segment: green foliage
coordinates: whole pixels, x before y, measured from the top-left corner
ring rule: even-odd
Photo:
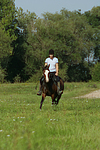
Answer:
[[[17,17],[16,17],[18,24],[18,29],[17,27],[15,34],[16,32],[17,39],[12,42],[13,50],[13,55],[10,57],[9,62],[7,67],[8,77],[7,75],[7,80],[11,80],[9,81],[14,82],[17,75],[18,76],[19,74],[20,78],[20,81],[23,82],[29,79],[29,77],[31,77],[37,68],[38,64],[36,60],[34,55],[31,54],[33,54],[32,47],[27,41],[28,37],[28,28],[29,24],[31,24],[35,18],[35,13],[29,13],[31,12],[24,13],[22,8],[21,8],[17,10]]]
[[[1,0],[0,5],[1,3],[0,7],[1,5],[0,14],[0,21],[2,25],[3,25],[5,30],[7,33],[8,34],[10,35],[10,39],[12,40],[16,39],[15,33],[14,32],[16,28],[16,23],[14,22],[16,14],[15,6],[14,1],[15,0]]]
[[[100,63],[96,63],[98,64],[95,64],[93,69],[92,72],[92,80],[95,81],[100,81]]]
[[[3,70],[1,66],[0,67],[0,83],[4,83],[5,81],[6,72]]]
[[[39,69],[36,73],[35,72],[31,78],[30,76],[30,79],[26,82],[34,82],[32,83],[36,82],[40,82],[40,80],[42,76],[43,73],[41,68],[40,71]]]
[[[99,32],[100,28],[99,26],[100,22],[100,7],[95,7],[90,11],[86,12],[82,14],[78,11],[71,12],[64,9],[61,10],[60,13],[55,13],[53,14],[48,12],[43,14],[43,18],[38,18],[35,13],[31,13],[28,11],[24,12],[22,8],[15,8],[14,0],[1,0],[0,3],[1,8],[0,11],[0,55],[0,61],[2,68],[6,70],[7,72],[6,80],[12,82],[17,81],[17,77],[20,76],[20,82],[31,81],[37,81],[40,76],[40,68],[44,65],[44,61],[48,56],[48,52],[51,48],[55,50],[55,55],[59,60],[59,75],[65,80],[75,81],[77,77],[77,81],[86,81],[90,79],[89,75],[91,76],[88,69],[80,64],[85,63],[85,59],[91,55],[91,52],[94,53],[94,57],[99,60],[100,54],[100,36]],[[72,75],[71,71],[72,69],[74,65],[74,73],[75,77],[71,77]],[[70,71],[67,72],[69,65]],[[82,71],[87,73],[82,74]],[[68,73],[70,74],[68,77]],[[78,72],[78,76],[77,73],[75,73]]]
[[[16,14],[15,6],[14,1],[15,0],[1,0],[0,3],[0,63],[3,69],[7,70],[7,66],[9,61],[9,56],[10,58],[13,53],[13,50],[12,43],[16,38],[15,33],[16,27],[16,23],[14,21]]]
[[[94,53],[94,57],[100,61],[100,6],[96,6],[98,7],[94,7],[90,10],[92,11],[88,11],[83,14],[87,17],[88,24],[89,23],[92,27],[93,29],[91,30],[94,30],[94,34],[93,38],[94,40],[93,41],[95,44]]]
[[[14,79],[15,84],[16,83],[20,83],[21,79],[19,75],[17,75]]]
[[[12,49],[11,45],[11,41],[12,42],[10,38],[9,34],[7,34],[4,30],[4,28],[2,24],[0,22],[0,59],[1,59],[8,56],[12,54],[13,47]]]
[[[89,66],[85,63],[80,63],[80,64],[69,66],[67,73],[69,78],[68,77],[68,81],[73,82],[75,82],[86,81],[86,82],[90,80],[91,78],[90,70]]]
[[[53,48],[55,51],[55,55],[59,58],[61,62],[71,64],[76,64],[81,62],[82,60],[83,59],[89,55],[90,51],[90,49],[93,45],[92,39],[93,31],[91,27],[91,26],[88,25],[84,16],[77,14],[73,12],[69,12],[65,10],[62,10],[60,14],[56,13],[57,14],[52,14],[48,13],[44,14],[44,19],[37,19],[36,22],[34,26],[34,30],[38,30],[37,31],[31,38],[33,42],[35,39],[35,43],[32,42],[32,44],[30,43],[34,47],[36,52],[38,52],[38,56],[43,59],[46,57],[48,49]],[[70,17],[65,17],[68,16]]]
[[[68,81],[68,77],[67,73],[68,67],[65,63],[59,70],[59,74],[58,74],[63,80],[64,81]]]

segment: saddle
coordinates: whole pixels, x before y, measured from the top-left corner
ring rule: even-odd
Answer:
[[[50,73],[50,78],[57,86],[57,76],[55,76],[55,74]]]
[[[57,86],[58,79],[57,78],[58,76],[53,75],[55,74],[50,73],[49,76],[50,80],[52,80]],[[42,76],[40,80],[41,86],[43,84],[44,80],[44,76]]]

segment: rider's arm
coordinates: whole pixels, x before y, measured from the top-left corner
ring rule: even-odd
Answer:
[[[46,61],[45,63],[45,67],[47,65]]]
[[[58,63],[56,63],[56,74],[54,75],[58,76]]]

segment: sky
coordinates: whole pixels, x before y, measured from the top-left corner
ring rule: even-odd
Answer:
[[[28,9],[31,12],[35,12],[38,17],[42,17],[42,13],[48,12],[53,13],[57,12],[59,13],[62,8],[64,8],[68,10],[69,11],[75,11],[73,10],[79,11],[77,10],[81,9],[81,12],[84,13],[86,11],[91,10],[94,6],[97,7],[95,6],[100,6],[100,0],[15,0],[15,6],[17,7],[21,7],[24,11],[25,13]]]

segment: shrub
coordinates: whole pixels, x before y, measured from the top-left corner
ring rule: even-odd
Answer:
[[[21,79],[21,78],[18,74],[14,79],[15,84],[16,83],[20,83]]]
[[[0,83],[4,83],[5,79],[5,75],[6,77],[5,72],[1,67],[0,65]]]
[[[68,71],[67,71],[69,79],[67,80],[70,82],[75,82],[86,81],[86,82],[90,80],[91,78],[90,70],[88,66],[86,65],[88,64],[81,63],[80,64],[76,64],[76,65],[69,66]]]
[[[68,79],[67,71],[68,67],[69,66],[65,65],[60,69],[59,70],[59,75],[64,81],[68,81],[69,77]]]
[[[92,71],[92,80],[95,81],[100,81],[100,63],[98,61],[97,65],[96,63]]]
[[[40,70],[38,70],[35,74],[34,73],[32,77],[30,77],[30,79],[26,82],[36,82],[40,81],[40,77],[41,78],[43,73],[41,68]]]

